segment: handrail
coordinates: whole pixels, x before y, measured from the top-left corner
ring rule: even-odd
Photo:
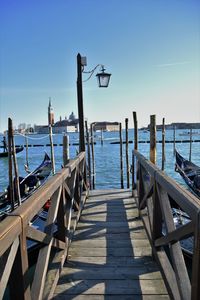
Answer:
[[[79,218],[82,209],[88,193],[87,185],[84,181],[85,163],[85,152],[81,152],[74,160],[70,160],[67,165],[52,177],[20,206],[7,216],[0,224],[0,288],[0,300],[9,290],[10,299],[37,299],[50,298],[53,294],[61,270],[64,262],[67,256],[69,244]],[[29,253],[27,239],[34,241],[39,252],[36,263],[35,272],[32,280],[30,274]],[[43,224],[44,230],[38,230],[35,226],[31,226],[31,222],[37,225],[33,220],[38,218],[45,204],[49,199],[51,203],[50,208],[45,213],[45,220],[43,219]],[[54,279],[50,287],[47,283],[49,278]],[[55,258],[57,264],[53,264]],[[55,274],[52,278],[52,272]]]
[[[160,266],[169,294],[172,299],[191,299],[195,300],[200,299],[200,288],[199,284],[200,280],[200,204],[199,199],[183,188],[147,159],[136,150],[133,150],[132,162],[133,170],[132,178],[133,186],[133,195],[136,199],[140,215],[143,221],[149,240],[151,244],[153,253]],[[194,241],[193,245],[192,266],[192,275],[190,279],[181,247],[180,241],[189,237],[193,237]],[[189,223],[181,225],[177,227],[173,218],[173,207],[178,207],[189,216]]]

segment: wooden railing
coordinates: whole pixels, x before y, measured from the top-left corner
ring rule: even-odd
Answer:
[[[182,188],[173,180],[168,177],[159,169],[136,150],[133,150],[133,194],[137,200],[138,208],[151,244],[153,254],[160,265],[165,282],[170,295],[171,299],[190,299],[195,300],[200,299],[200,201],[188,191]],[[188,271],[181,246],[180,241],[191,236],[194,238],[193,253],[191,260],[192,270],[190,277]],[[178,227],[174,224],[172,209],[176,204],[179,208],[188,214],[190,220],[188,223]]]
[[[12,213],[7,216],[0,224],[0,300],[6,294],[11,299],[46,299],[51,298],[56,285],[65,260],[67,256],[69,244],[82,210],[88,192],[87,185],[84,181],[85,163],[85,153],[83,152],[78,155],[76,159],[72,160],[59,172],[52,177],[36,192]],[[31,267],[30,263],[31,253],[30,241],[27,242],[28,239],[36,242],[33,253],[37,251],[36,260]],[[50,199],[50,207],[42,218],[38,217],[41,213],[45,204]],[[44,228],[39,230],[36,226]]]

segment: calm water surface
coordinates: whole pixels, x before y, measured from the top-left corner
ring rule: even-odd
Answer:
[[[102,146],[100,141],[101,137],[101,133],[95,133],[96,145],[94,146],[95,152],[96,189],[111,188],[120,188],[121,181],[120,176],[120,160],[119,154],[120,148],[119,144],[110,144],[114,141],[119,141],[119,132],[103,132],[104,142]],[[44,145],[46,146],[33,147],[29,147],[28,153],[29,159],[29,166],[32,171],[40,164],[43,159],[45,150],[50,156],[50,147],[45,145],[49,144],[49,137],[45,135],[28,135],[28,145]],[[179,183],[187,188],[179,174],[174,171],[174,166],[175,160],[173,156],[173,143],[166,143],[166,155],[165,172]],[[8,184],[8,158],[0,158],[0,167],[1,171],[0,176],[0,191],[4,190]],[[25,176],[26,174],[23,166],[26,164],[26,150],[24,149],[21,153],[17,154],[18,167],[20,176]],[[200,142],[196,142],[192,144],[192,161],[196,164],[200,166]],[[61,168],[62,162],[62,146],[56,146],[54,149],[55,154],[56,170],[57,171]],[[177,143],[176,148],[185,158],[189,158],[189,150],[190,146],[189,143]],[[149,154],[150,144],[139,143],[139,151],[149,159]],[[161,167],[162,144],[157,142],[157,163],[158,167]],[[176,130],[176,139],[179,140],[189,139],[188,135],[181,135],[187,130]],[[79,145],[70,145],[70,158],[75,158]],[[69,133],[69,139],[71,144],[78,143],[78,133]],[[25,145],[25,137],[17,135],[15,138],[15,145]],[[63,135],[57,134],[53,136],[53,142],[56,144],[62,144]],[[149,133],[145,132],[139,131],[139,140],[149,140]],[[123,147],[124,165],[124,185],[126,188],[126,170],[125,147],[125,143]],[[166,130],[166,140],[173,140],[173,130]],[[133,147],[133,144],[129,144],[129,164],[131,164],[131,155]],[[129,140],[133,140],[134,133],[131,128],[129,131]],[[157,135],[157,140],[161,140],[162,133],[158,130]],[[194,139],[200,139],[200,135],[194,135]],[[123,132],[123,138],[125,141],[125,132]],[[0,136],[0,140],[2,140],[2,136]]]

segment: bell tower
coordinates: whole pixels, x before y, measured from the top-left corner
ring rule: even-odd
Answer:
[[[51,98],[49,98],[48,114],[48,125],[54,125],[54,113],[51,102]]]

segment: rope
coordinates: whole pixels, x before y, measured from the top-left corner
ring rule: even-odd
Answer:
[[[41,137],[36,138],[30,137],[29,137],[26,135],[20,133],[17,135],[23,136],[25,138],[33,140],[37,140],[46,139],[48,137],[50,136],[48,135]]]

